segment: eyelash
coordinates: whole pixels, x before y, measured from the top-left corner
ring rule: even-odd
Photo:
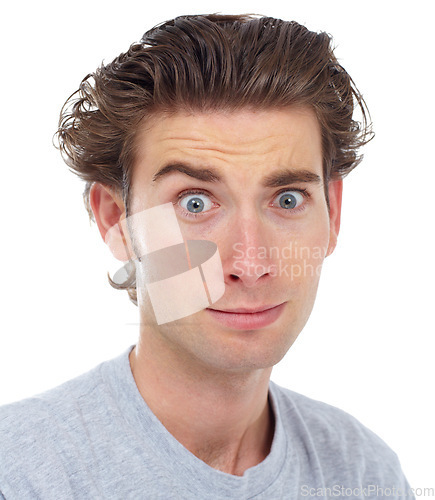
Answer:
[[[288,187],[282,189],[275,194],[274,198],[275,198],[282,193],[289,191],[296,191],[300,193],[307,199],[311,197],[310,193],[305,189],[301,188],[296,188]],[[179,194],[177,198],[177,203],[183,198],[188,195],[199,194],[204,194],[210,197],[210,194],[206,191],[198,189],[194,189],[185,191]],[[201,213],[193,213],[184,211],[184,215],[191,218],[198,218],[204,215]],[[290,211],[294,213],[304,210],[305,206],[303,205],[300,207]]]

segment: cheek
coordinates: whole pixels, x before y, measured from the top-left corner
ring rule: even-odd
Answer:
[[[329,224],[328,222],[324,224],[318,224],[301,237],[301,246],[304,250],[304,252],[300,252],[299,257],[312,263],[319,263],[321,264],[326,256],[329,242]]]
[[[286,237],[280,236],[280,250],[276,263],[277,269],[281,270],[279,275],[296,287],[311,283],[316,287],[320,276],[322,265],[326,255],[329,241],[329,219],[324,217],[320,217],[311,224],[302,227],[296,232],[288,233]]]
[[[322,260],[325,258],[329,243],[330,231],[330,224],[329,215],[325,206],[322,210],[319,210],[315,216],[310,219],[303,233],[300,237],[306,247],[312,249],[311,252],[312,257],[315,261],[319,259],[319,253]],[[322,251],[318,252],[320,248]]]

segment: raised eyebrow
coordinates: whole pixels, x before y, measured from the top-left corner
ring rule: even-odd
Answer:
[[[262,184],[265,187],[272,188],[279,187],[291,184],[298,183],[307,183],[322,184],[322,177],[315,173],[309,170],[303,169],[282,169],[278,171],[268,175],[263,179]]]
[[[262,184],[264,187],[273,188],[295,183],[309,183],[322,184],[322,178],[317,174],[309,170],[303,169],[290,169],[286,168],[268,175],[263,179]],[[171,163],[161,168],[153,177],[152,181],[155,182],[172,172],[179,172],[202,181],[214,183],[223,182],[223,178],[215,169],[209,168],[196,168],[190,165],[182,163]]]
[[[161,168],[153,177],[152,181],[155,182],[165,176],[172,172],[177,171],[194,178],[207,182],[222,182],[222,178],[220,174],[214,169],[208,168],[196,168],[191,166],[187,164],[179,163],[171,163]]]

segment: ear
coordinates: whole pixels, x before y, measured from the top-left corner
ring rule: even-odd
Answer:
[[[328,247],[326,256],[329,256],[334,250],[337,244],[337,241],[340,228],[341,213],[342,199],[342,194],[343,182],[340,178],[339,180],[330,181],[328,187],[330,208],[329,212],[330,226],[330,234]]]
[[[90,190],[90,204],[100,233],[113,254],[118,260],[127,261],[131,257],[127,246],[127,239],[122,230],[120,222],[125,218],[125,207],[121,195],[115,190],[100,183],[94,183]]]

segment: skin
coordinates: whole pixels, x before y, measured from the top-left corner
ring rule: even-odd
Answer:
[[[280,207],[280,188],[265,188],[260,184],[264,177],[280,168],[304,169],[323,177],[320,127],[313,112],[303,108],[286,108],[281,110],[224,112],[162,115],[155,115],[138,133],[136,159],[132,177],[130,205],[131,213],[172,201],[184,239],[208,239],[217,244],[222,262],[226,293],[211,307],[221,309],[285,303],[281,316],[269,326],[253,330],[237,330],[221,326],[206,309],[185,318],[159,326],[154,322],[152,307],[138,279],[138,303],[141,321],[140,338],[130,357],[132,372],[139,390],[149,407],[173,436],[197,457],[216,469],[236,475],[261,462],[269,453],[274,431],[274,418],[268,402],[268,386],[272,367],[282,359],[304,326],[312,310],[320,276],[315,272],[277,272],[280,263],[297,265],[301,269],[320,269],[324,259],[335,248],[340,222],[342,181],[329,183],[330,211],[326,203],[323,183],[297,183],[284,187],[288,190],[306,189],[310,196],[296,194],[301,204],[292,210]],[[91,205],[102,236],[126,214],[121,195],[97,183],[91,189]],[[153,176],[164,165],[176,162],[188,163],[198,168],[213,167],[222,175],[224,183],[213,183],[197,180],[179,172],[172,172],[153,183]],[[186,202],[199,195],[189,195],[180,201],[178,195],[188,189],[203,189],[205,193],[199,196],[207,205],[199,218],[187,218]],[[308,250],[282,259],[283,252],[267,257],[252,249],[269,248],[282,249],[290,245]],[[140,228],[132,228],[132,238]]]

